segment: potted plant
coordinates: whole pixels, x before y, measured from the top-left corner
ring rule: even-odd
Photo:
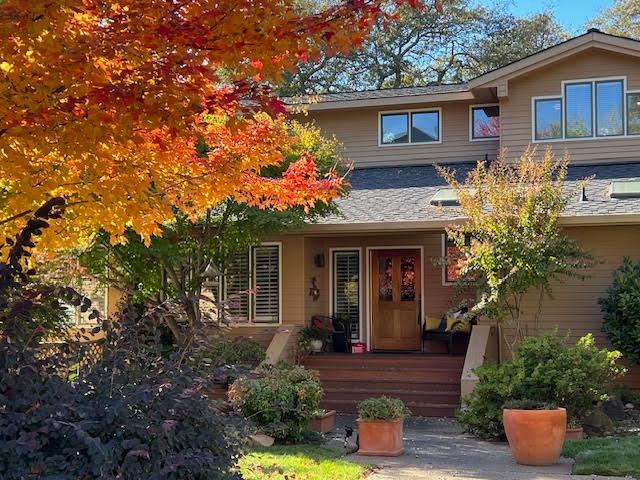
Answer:
[[[313,413],[309,422],[309,428],[320,433],[326,433],[331,431],[335,427],[336,419],[336,410],[329,410],[319,409]]]
[[[555,404],[531,400],[516,400],[505,403],[503,410],[503,419],[506,436],[514,458],[520,464],[541,466],[554,464],[558,462],[563,446],[567,424],[567,414],[565,408],[558,408]]]
[[[387,456],[400,456],[403,452],[403,418],[410,413],[402,401],[398,399],[383,396],[375,398],[366,399],[358,404],[358,412],[359,416],[357,420],[359,444],[358,455]]]
[[[323,350],[324,343],[328,338],[330,334],[329,330],[322,328],[313,326],[309,326],[304,328],[300,333],[300,337],[305,340],[308,341],[312,352],[315,353],[319,353]]]

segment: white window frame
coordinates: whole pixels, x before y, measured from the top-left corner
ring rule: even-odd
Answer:
[[[474,138],[474,127],[473,110],[478,108],[489,107],[497,106],[500,111],[500,103],[487,103],[485,104],[477,104],[469,105],[469,142],[477,142],[496,141],[500,139],[501,135],[496,136],[492,137],[484,137]],[[499,117],[501,121],[501,114],[499,111]],[[502,129],[502,125],[500,123],[500,130]]]
[[[427,108],[403,110],[378,111],[378,126],[377,131],[378,147],[406,147],[426,145],[442,144],[443,140],[442,136],[443,126],[443,122],[442,107],[432,107]],[[412,114],[419,113],[433,113],[438,112],[438,141],[422,142],[411,142],[412,120]],[[406,143],[382,143],[382,117],[385,115],[391,115],[393,114],[407,114],[408,118],[408,133],[409,141]]]
[[[603,140],[613,140],[640,137],[640,134],[635,134],[629,135],[628,130],[627,118],[628,112],[627,95],[633,93],[640,93],[640,90],[628,90],[627,81],[627,76],[612,76],[610,77],[600,77],[566,80],[561,81],[561,92],[555,95],[535,96],[531,97],[531,135],[532,143],[548,143]],[[597,136],[597,124],[596,111],[597,113],[596,82],[622,81],[623,89],[623,126],[624,132],[622,135],[609,136]],[[592,136],[588,137],[567,138],[566,133],[566,108],[565,85],[569,84],[579,84],[582,83],[592,83],[591,99],[592,103]],[[561,109],[562,137],[555,139],[536,139],[536,100],[549,100],[552,99],[560,99],[561,103]]]
[[[253,294],[249,294],[248,309],[248,318],[246,322],[237,322],[233,323],[233,327],[239,327],[274,326],[282,324],[282,242],[278,241],[273,242],[262,242],[249,248],[247,252],[249,269],[248,273],[249,277],[249,290],[254,288],[253,284],[254,280],[253,273],[254,269],[253,248],[265,246],[278,246],[278,251],[278,322],[254,322]],[[223,297],[226,301],[227,295],[227,283],[223,276]]]
[[[330,263],[329,261],[329,310],[332,316],[336,315],[334,308],[334,286],[335,282],[334,273],[334,252],[358,252],[358,257],[359,293],[358,297],[359,301],[358,337],[358,341],[363,342],[363,305],[363,289],[364,285],[363,272],[363,262],[362,247],[332,247],[329,250]]]

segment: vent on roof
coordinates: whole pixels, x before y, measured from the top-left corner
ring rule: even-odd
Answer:
[[[457,206],[459,205],[457,193],[453,189],[449,188],[444,188],[437,191],[430,201],[430,205],[445,206]]]
[[[623,199],[626,198],[640,198],[640,181],[615,181],[611,183],[610,190],[610,197],[613,198]]]

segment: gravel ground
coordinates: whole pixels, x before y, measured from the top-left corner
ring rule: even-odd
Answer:
[[[349,455],[349,460],[376,465],[376,470],[367,480],[444,480],[448,479],[465,480],[564,480],[589,479],[606,480],[620,477],[583,476],[578,477],[570,475],[572,460],[562,459],[558,465],[547,467],[531,467],[518,465],[513,459],[507,444],[498,442],[488,442],[476,440],[463,434],[458,424],[453,419],[427,418],[412,417],[405,421],[405,455],[396,458],[376,457],[361,457],[357,455]],[[340,415],[331,442],[335,446],[344,444],[344,426],[355,426],[355,416]]]

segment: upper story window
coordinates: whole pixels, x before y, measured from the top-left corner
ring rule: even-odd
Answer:
[[[500,122],[499,105],[495,104],[489,105],[480,105],[471,107],[471,140],[476,140],[495,139],[500,137]]]
[[[440,109],[436,110],[428,110],[386,113],[380,113],[380,134],[379,145],[385,145],[412,144],[419,144],[440,142]]]
[[[574,139],[589,139],[607,137],[622,137],[626,135],[640,135],[640,93],[625,92],[625,78],[614,78],[612,79],[599,79],[563,82],[562,95],[555,97],[538,97],[533,99],[533,136],[535,141]]]

